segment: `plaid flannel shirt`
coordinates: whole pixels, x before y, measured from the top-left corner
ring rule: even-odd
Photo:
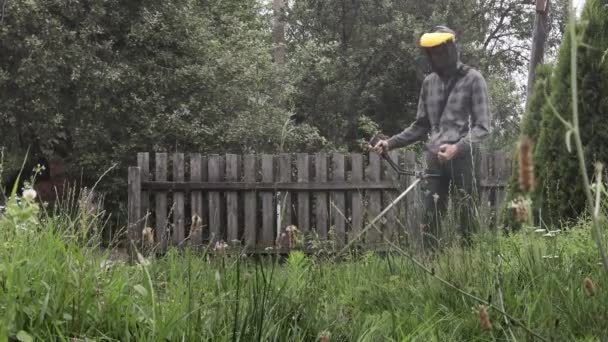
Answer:
[[[423,82],[420,94],[416,121],[400,133],[395,135],[388,140],[389,149],[406,146],[430,135],[427,144],[428,149],[436,153],[441,144],[457,144],[459,153],[467,150],[471,144],[476,144],[489,134],[491,116],[487,85],[481,73],[474,69],[469,68],[465,75],[456,82],[445,106],[443,115],[439,112],[449,83],[444,81],[435,73],[428,75]],[[459,71],[463,64],[459,62]]]

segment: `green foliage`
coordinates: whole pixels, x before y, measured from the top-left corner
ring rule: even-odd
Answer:
[[[295,127],[289,120],[289,113],[280,107],[277,94],[280,90],[279,79],[270,55],[269,17],[257,1],[135,1],[123,2],[114,0],[79,2],[60,0],[7,1],[3,6],[0,45],[3,53],[0,57],[0,146],[6,147],[7,161],[22,157],[31,145],[33,154],[58,155],[65,158],[75,179],[82,179],[90,185],[116,162],[119,166],[108,176],[99,190],[109,192],[108,203],[120,203],[124,194],[126,167],[134,164],[136,151],[197,151],[209,153],[270,152],[280,149],[304,151],[319,150],[328,143],[311,127],[306,125]]]
[[[602,1],[587,1],[579,23],[576,28],[577,37],[574,43],[569,35],[564,40],[561,47],[559,61],[552,80],[549,100],[555,109],[545,106],[543,110],[540,133],[535,153],[535,165],[538,177],[538,184],[536,197],[541,199],[539,206],[543,208],[543,216],[548,222],[555,223],[560,219],[573,219],[585,211],[586,201],[578,160],[574,151],[568,152],[567,131],[556,113],[568,121],[572,121],[572,107],[570,78],[571,44],[576,44],[578,51],[577,69],[579,120],[585,159],[587,163],[587,169],[591,174],[595,162],[608,160],[608,150],[604,147],[608,139],[608,124],[603,113],[608,111],[605,90],[608,85],[608,65],[603,57],[608,47],[608,37],[605,33],[608,28],[608,9]]]

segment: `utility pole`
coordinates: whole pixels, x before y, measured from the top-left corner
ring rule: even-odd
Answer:
[[[536,77],[536,73],[535,73],[537,65],[543,61],[545,44],[550,28],[550,23],[548,22],[549,0],[536,0],[536,13],[534,27],[532,37],[532,42],[530,60],[527,85],[526,108],[528,106]]]

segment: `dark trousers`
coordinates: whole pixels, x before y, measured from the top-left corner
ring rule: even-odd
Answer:
[[[465,245],[469,245],[471,240],[471,233],[477,230],[478,220],[475,216],[475,206],[478,201],[478,191],[479,185],[478,178],[479,150],[475,148],[471,150],[464,151],[451,161],[445,162],[440,162],[435,153],[426,152],[427,168],[427,174],[439,174],[440,178],[426,178],[422,185],[424,210],[422,230],[425,250],[436,250],[442,237],[442,230],[441,221],[446,214],[453,215],[462,241]],[[450,196],[453,210],[447,214],[446,210]]]

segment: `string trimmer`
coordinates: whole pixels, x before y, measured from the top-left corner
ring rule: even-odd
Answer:
[[[384,151],[380,154],[398,174],[410,176],[414,176],[415,178],[405,191],[404,191],[387,206],[384,210],[368,223],[366,227],[360,231],[358,235],[353,238],[337,255],[340,255],[349,249],[348,248],[372,227],[373,227],[380,231],[377,227],[374,227],[375,223],[380,219],[393,207],[402,199],[424,179],[427,178],[437,178],[441,176],[437,174],[429,174],[423,171],[406,170],[402,168],[390,157],[386,151]],[[372,149],[381,139],[386,139],[386,137],[381,134],[376,134],[370,139],[369,144]]]

